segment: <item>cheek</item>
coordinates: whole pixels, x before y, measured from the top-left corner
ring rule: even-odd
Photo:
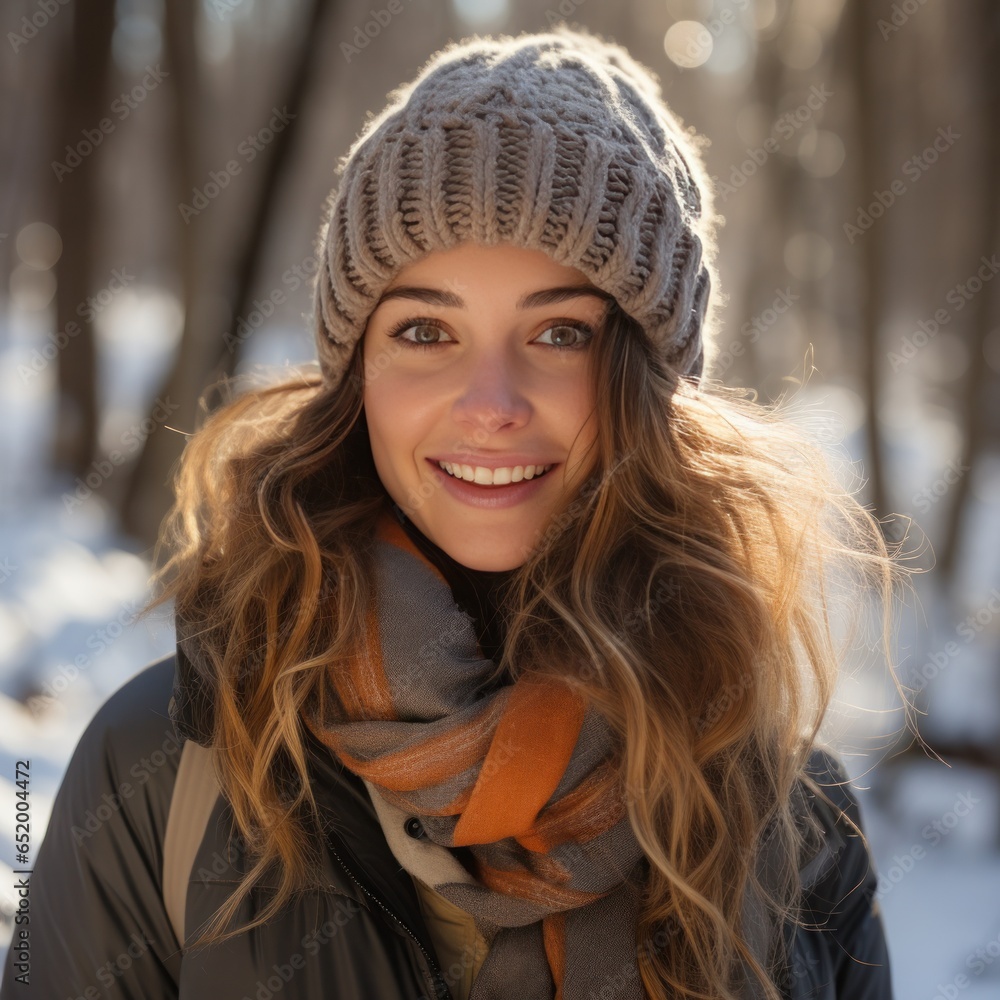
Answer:
[[[376,414],[376,418],[383,423],[394,423],[408,425],[418,424],[431,412],[435,395],[423,381],[395,370],[390,366],[383,371],[374,371],[366,380],[363,396],[367,412]]]
[[[569,465],[567,469],[572,484],[589,473],[595,460],[595,443],[598,437],[598,427],[593,391],[589,378],[580,378],[562,386],[561,391],[551,393],[548,424],[560,428],[560,441],[566,452]]]
[[[551,409],[553,417],[573,435],[584,426],[594,409],[593,394],[589,378],[581,376],[562,380],[555,384],[544,395],[547,404]]]
[[[382,371],[374,370],[366,381],[363,393],[363,399],[372,451],[377,462],[399,462],[412,454],[426,435],[434,420],[432,398],[417,379],[399,377],[390,366]]]

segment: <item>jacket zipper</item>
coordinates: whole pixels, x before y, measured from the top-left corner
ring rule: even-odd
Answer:
[[[431,986],[435,996],[441,1000],[453,1000],[451,993],[436,962],[423,946],[416,934],[397,915],[366,887],[349,866],[345,864],[333,846],[328,836],[327,841],[330,850],[336,860],[363,892],[377,904],[400,927],[404,930],[417,946],[425,958],[429,968],[432,972],[431,981]]]

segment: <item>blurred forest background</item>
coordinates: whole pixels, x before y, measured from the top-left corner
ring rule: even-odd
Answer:
[[[0,121],[0,414],[0,674],[4,793],[13,796],[14,759],[32,756],[36,847],[63,767],[97,704],[148,662],[173,648],[172,625],[131,627],[146,594],[152,548],[169,503],[171,470],[199,418],[198,397],[227,374],[257,375],[314,360],[310,288],[317,266],[313,244],[337,163],[366,119],[445,42],[475,33],[537,31],[568,20],[620,43],[659,76],[665,99],[685,123],[712,140],[706,154],[724,224],[719,235],[724,318],[717,365],[705,377],[753,389],[765,403],[791,393],[815,408],[802,416],[855,464],[864,497],[894,540],[907,530],[923,541],[916,601],[901,616],[896,654],[901,679],[917,692],[922,733],[942,759],[932,760],[907,733],[882,661],[846,671],[831,734],[859,751],[846,759],[858,781],[877,863],[899,997],[1000,997],[1000,606],[1000,204],[1000,4],[989,0],[179,0],[6,0],[2,13]],[[13,859],[13,818],[1,820],[7,871]],[[7,936],[17,897],[0,890]]]

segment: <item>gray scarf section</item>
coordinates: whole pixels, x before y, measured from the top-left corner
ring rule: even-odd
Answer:
[[[483,712],[485,703],[492,702],[499,717],[512,689],[489,684],[494,664],[480,655],[473,619],[455,604],[450,588],[423,562],[394,544],[376,539],[376,597],[382,660],[398,718],[406,722],[349,722],[327,726],[345,738],[360,758],[369,759],[408,748]],[[541,918],[558,911],[553,907],[493,891],[480,883],[464,866],[451,848],[457,816],[434,816],[420,810],[438,811],[477,781],[482,761],[443,784],[405,793],[410,807],[401,806],[394,793],[365,780],[391,849],[403,869],[473,916],[490,949],[474,981],[470,1000],[552,1000],[556,993],[543,943]],[[635,959],[635,930],[644,871],[643,854],[625,818],[586,844],[566,843],[553,848],[548,855],[573,873],[568,888],[608,894],[591,903],[565,911],[565,957],[564,1000],[581,1000],[605,980],[619,984],[614,995],[625,1000],[644,1000]],[[576,787],[613,752],[612,735],[601,714],[589,706],[569,764],[548,805]],[[530,870],[533,854],[510,837],[494,843],[472,845],[466,850],[494,869]],[[427,835],[415,840],[404,831],[407,819],[417,815]]]

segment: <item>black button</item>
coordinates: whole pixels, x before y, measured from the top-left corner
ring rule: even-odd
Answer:
[[[425,835],[424,827],[418,817],[413,816],[407,819],[404,824],[404,829],[409,836],[415,839],[419,839]]]

